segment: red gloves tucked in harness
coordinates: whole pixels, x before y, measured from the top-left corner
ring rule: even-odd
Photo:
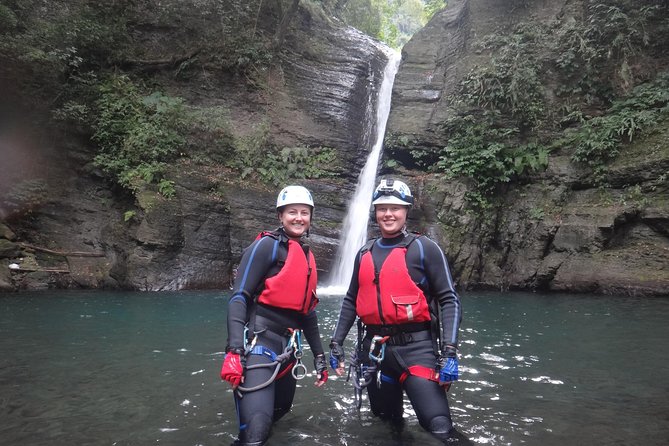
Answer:
[[[233,389],[237,388],[243,381],[243,367],[241,358],[239,353],[236,353],[230,350],[225,356],[221,371],[221,379],[227,381],[232,385]]]

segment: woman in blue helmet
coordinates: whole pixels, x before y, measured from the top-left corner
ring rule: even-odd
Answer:
[[[276,206],[281,227],[274,231],[261,233],[251,245],[244,250],[228,306],[228,343],[220,377],[232,385],[239,422],[239,435],[233,445],[264,445],[270,434],[272,424],[288,412],[291,408],[296,388],[296,380],[305,377],[306,368],[302,362],[302,337],[308,343],[314,356],[314,365],[317,375],[316,386],[321,387],[328,379],[327,364],[319,334],[317,316],[314,309],[318,301],[316,294],[317,273],[314,257],[302,240],[309,232],[314,205],[311,193],[303,186],[287,186],[279,193]]]
[[[372,412],[383,419],[399,422],[403,419],[403,391],[407,394],[421,426],[442,441],[448,441],[454,434],[446,391],[458,377],[457,345],[461,313],[460,301],[454,287],[446,258],[438,245],[427,237],[407,232],[406,227],[407,214],[413,203],[413,197],[409,188],[403,181],[383,179],[375,190],[373,198],[374,215],[382,236],[367,242],[356,255],[353,274],[330,345],[330,363],[339,376],[344,373],[344,341],[357,317],[361,322],[364,335],[360,340],[354,366],[364,366],[361,381],[366,385]]]

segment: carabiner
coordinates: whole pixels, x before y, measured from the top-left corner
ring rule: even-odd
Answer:
[[[287,348],[293,348],[293,355],[298,361],[302,358],[303,354],[301,346],[301,330],[297,329],[288,329],[292,332],[288,343]]]
[[[289,330],[291,334],[288,341],[287,347],[295,347],[296,345],[296,338],[298,335],[299,330],[298,330],[290,328],[287,330]]]
[[[385,353],[385,343],[389,337],[388,336],[384,337],[375,335],[371,341],[369,352],[369,358],[375,362],[380,363],[383,361]],[[379,355],[375,355],[374,352],[376,348],[376,344],[380,341]]]
[[[254,332],[253,339],[252,337],[250,344],[247,337],[248,331],[249,331],[247,326],[246,328],[245,326],[243,334],[243,338],[245,343],[245,347],[244,347],[246,354],[250,353],[253,349],[255,346],[257,340],[257,336]]]
[[[305,365],[299,360],[298,360],[293,367],[291,371],[292,376],[297,380],[301,380],[307,376],[308,371]],[[299,368],[300,372],[297,371]]]

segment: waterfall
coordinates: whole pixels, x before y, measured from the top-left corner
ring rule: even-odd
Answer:
[[[376,175],[385,133],[386,125],[390,110],[392,90],[395,75],[400,64],[400,54],[394,51],[389,51],[387,64],[385,68],[381,85],[378,95],[376,111],[376,136],[366,162],[359,176],[355,192],[349,205],[347,214],[344,220],[339,246],[333,265],[329,286],[322,291],[327,294],[345,294],[353,271],[354,256],[367,239],[367,231],[371,199],[375,186]]]

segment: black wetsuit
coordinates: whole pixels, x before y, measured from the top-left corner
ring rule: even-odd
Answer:
[[[423,291],[432,309],[432,323],[368,326],[363,344],[363,361],[371,364],[368,356],[371,340],[374,335],[393,335],[390,341],[386,343],[385,356],[381,364],[381,386],[377,386],[376,375],[367,387],[371,408],[374,414],[386,419],[401,421],[403,412],[403,389],[407,393],[421,426],[439,438],[446,440],[452,427],[450,412],[446,394],[437,382],[416,376],[410,376],[401,384],[400,379],[409,366],[419,365],[436,371],[438,356],[435,332],[440,325],[442,346],[449,344],[456,347],[458,342],[458,332],[461,319],[460,301],[453,284],[447,260],[439,246],[429,238],[420,236],[407,246],[406,262],[410,277]],[[361,251],[356,255],[352,280],[343,302],[333,341],[342,345],[356,318],[356,301],[358,293]],[[390,239],[379,238],[370,247],[377,272],[393,248],[401,245],[405,238],[414,235],[401,235]]]
[[[313,310],[305,314],[294,311],[257,303],[255,298],[261,293],[266,278],[276,275],[280,270],[283,262],[287,256],[287,244],[272,237],[261,237],[244,250],[228,307],[228,348],[233,349],[245,348],[246,342],[244,335],[246,326],[250,332],[257,332],[256,350],[263,349],[279,355],[284,351],[290,336],[289,329],[301,329],[304,339],[308,342],[314,357],[324,352],[319,334],[317,315]],[[269,436],[272,423],[287,413],[291,408],[296,386],[296,381],[289,369],[296,362],[293,358],[282,366],[277,379],[269,385],[261,389],[243,393],[241,397],[235,391],[235,401],[240,429],[237,445],[263,445]],[[250,388],[260,385],[271,379],[274,367],[245,370],[243,388]],[[256,364],[272,362],[272,358],[265,354],[248,354],[246,361],[246,367]],[[286,234],[281,234],[284,241]]]

